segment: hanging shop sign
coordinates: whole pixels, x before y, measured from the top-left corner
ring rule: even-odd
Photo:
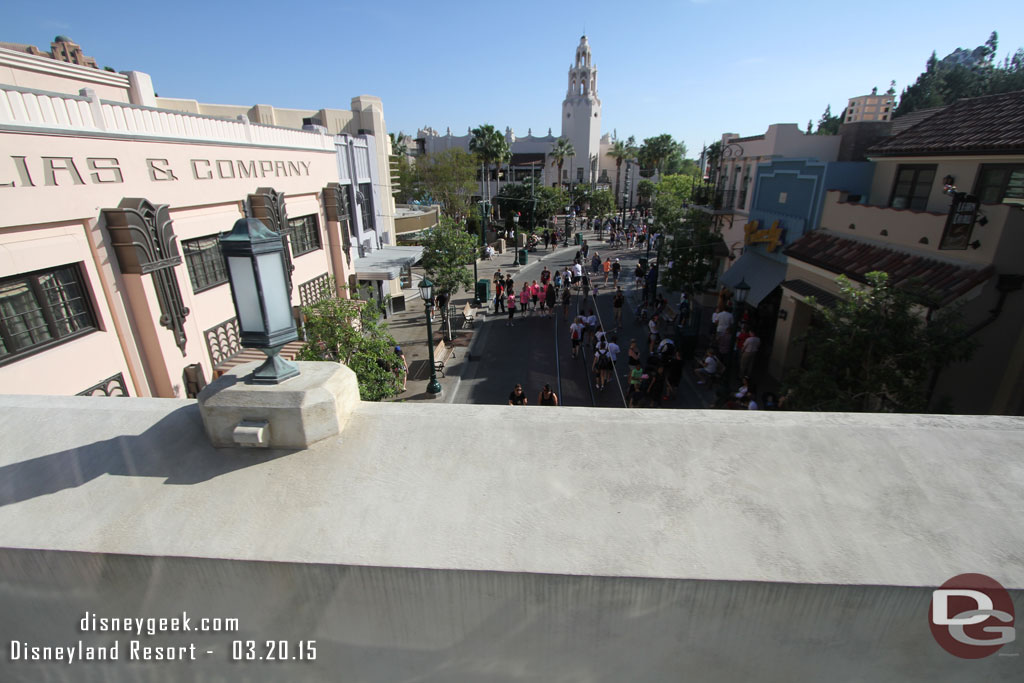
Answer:
[[[941,241],[939,246],[939,250],[965,250],[969,245],[974,225],[977,218],[979,207],[979,201],[975,196],[960,192],[954,194]]]
[[[752,220],[744,226],[745,240],[745,245],[758,244],[764,244],[767,252],[773,252],[782,242],[784,229],[780,227],[780,221],[776,220],[772,223],[771,227],[766,229],[760,229],[760,220]]]

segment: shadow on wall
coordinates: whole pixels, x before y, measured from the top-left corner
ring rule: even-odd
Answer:
[[[141,434],[122,436],[0,467],[0,507],[83,485],[104,474],[126,476],[163,477],[166,484],[181,485],[194,484],[247,467],[258,466],[294,452],[290,450],[240,449],[215,449],[207,439],[197,405],[190,404],[172,412]]]

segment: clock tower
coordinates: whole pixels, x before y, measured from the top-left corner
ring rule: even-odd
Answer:
[[[596,174],[600,161],[601,102],[597,94],[597,69],[592,63],[591,49],[586,36],[583,35],[576,49],[574,65],[570,67],[568,75],[568,90],[562,106],[562,121],[561,136],[571,142],[575,150],[575,157],[566,160],[563,172],[567,177],[559,180],[591,183],[591,172]],[[592,165],[592,158],[598,162]]]

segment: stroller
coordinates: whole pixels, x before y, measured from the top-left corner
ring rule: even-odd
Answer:
[[[647,307],[645,303],[641,303],[635,310],[635,318],[638,323],[645,323],[648,321],[649,313]]]

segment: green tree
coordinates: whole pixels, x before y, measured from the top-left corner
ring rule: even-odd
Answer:
[[[665,164],[671,159],[677,158],[681,160],[685,155],[685,145],[674,140],[668,133],[645,139],[638,151],[638,157],[642,170],[656,171],[661,175],[665,175]]]
[[[477,237],[466,231],[464,224],[443,216],[439,224],[427,232],[421,243],[423,247],[422,266],[427,276],[434,284],[435,292],[453,295],[463,289],[471,289],[473,285],[472,271],[465,267],[473,263],[478,253]]]
[[[561,212],[568,203],[568,195],[563,189],[544,186],[538,182],[527,182],[516,184],[508,184],[502,187],[495,201],[501,211],[502,215],[508,216],[517,211],[521,213],[520,228],[525,229],[542,225],[544,221]],[[534,200],[536,204],[534,213]]]
[[[590,194],[588,215],[595,216],[606,216],[615,213],[616,206],[614,194],[609,190],[596,190]]]
[[[404,157],[408,155],[408,149],[409,137],[400,131],[399,133],[389,133],[389,137],[392,145],[392,156]]]
[[[622,195],[620,183],[621,173],[621,168],[624,161],[632,159],[636,156],[637,150],[634,137],[630,136],[626,141],[616,140],[610,148],[607,154],[616,160],[616,174],[615,197],[621,199]]]
[[[483,124],[471,130],[471,137],[469,145],[470,151],[478,156],[486,171],[492,163],[497,168],[508,158],[509,152],[508,144],[504,136],[492,124]],[[489,201],[490,197],[489,183],[485,171],[482,181],[485,189],[482,188],[482,192]]]
[[[669,289],[691,292],[703,290],[703,285],[712,275],[714,263],[713,246],[719,238],[712,231],[712,216],[687,206],[692,202],[694,189],[700,178],[688,175],[665,176],[657,185],[653,207],[656,230],[665,236],[665,244],[660,258],[665,265],[660,267],[659,276],[660,282]]]
[[[839,128],[845,117],[845,108],[839,117],[831,115],[831,108],[829,104],[818,122],[814,135],[833,135],[838,134]]]
[[[562,178],[563,167],[565,159],[571,157],[575,154],[575,149],[571,142],[567,139],[563,138],[559,138],[553,145],[549,155],[552,159],[552,165],[557,166],[558,172],[558,187],[562,187],[563,183]]]
[[[834,308],[820,308],[817,314],[818,324],[812,325],[805,339],[806,347],[804,364],[793,380],[790,406],[801,410],[869,412],[921,412],[928,408],[928,384],[933,374],[952,363],[969,359],[973,352],[973,343],[963,333],[959,313],[954,309],[923,316],[922,300],[911,287],[894,287],[885,272],[871,272],[866,275],[867,287],[856,286],[844,276],[836,278],[842,294]]]
[[[333,298],[328,298],[310,306],[304,307],[306,342],[297,357],[300,360],[341,362],[356,373],[361,399],[367,401],[378,401],[401,393],[401,380],[392,372],[397,366],[394,351],[395,342],[382,319],[382,307],[377,301],[370,299],[364,301]]]
[[[475,189],[476,161],[473,156],[460,149],[450,149],[418,158],[415,168],[415,181],[420,193],[420,198],[440,204],[442,211],[446,216],[456,219],[464,219],[474,208],[469,204]]]
[[[641,178],[637,185],[637,201],[640,206],[649,207],[652,205],[652,201],[657,184],[646,178]]]

